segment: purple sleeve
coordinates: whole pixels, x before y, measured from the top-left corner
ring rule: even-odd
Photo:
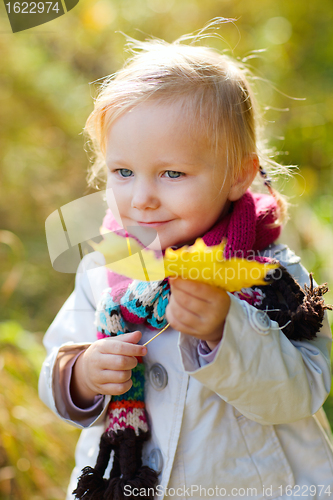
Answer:
[[[70,386],[72,374],[73,367],[77,359],[82,353],[83,351],[76,355],[71,358],[66,364],[61,374],[60,381],[61,386],[61,391],[65,406],[72,420],[79,422],[83,420],[97,416],[101,412],[103,408],[103,404],[104,396],[100,395],[96,396],[93,403],[90,407],[84,409],[77,406],[73,402],[70,390]]]
[[[205,363],[203,364],[211,363],[214,359],[218,350],[220,343],[212,350],[209,347],[206,342],[201,340],[199,344],[198,343],[198,348],[199,361],[200,359]]]

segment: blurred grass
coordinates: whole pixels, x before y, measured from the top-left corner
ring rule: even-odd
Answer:
[[[114,33],[120,31],[141,40],[149,34],[171,41],[184,34],[199,29],[212,18],[219,16],[236,18],[238,26],[224,24],[221,30],[221,39],[206,39],[207,43],[241,58],[251,55],[250,51],[267,49],[256,58],[248,60],[257,75],[257,96],[264,110],[264,125],[271,144],[280,154],[277,158],[284,164],[299,165],[299,169],[291,180],[283,179],[277,184],[289,198],[291,217],[281,237],[301,257],[303,263],[319,283],[327,282],[333,290],[333,196],[333,100],[331,91],[333,83],[333,6],[331,0],[323,0],[319,3],[261,0],[250,2],[246,0],[168,0],[80,0],[79,4],[67,14],[43,26],[12,35],[4,5],[0,4],[0,133],[1,139],[0,202],[0,332],[2,393],[0,407],[0,500],[63,499],[73,462],[74,443],[79,433],[76,429],[62,423],[46,409],[37,396],[37,379],[44,352],[41,346],[42,335],[73,288],[74,275],[57,273],[51,266],[46,245],[44,227],[46,218],[59,207],[86,194],[85,175],[88,164],[81,133],[86,119],[93,105],[94,86],[89,84],[117,70],[125,60],[124,35]],[[333,425],[333,393],[324,406]],[[333,291],[326,296],[327,302],[333,304]],[[296,100],[287,96],[306,99]]]
[[[45,407],[38,397],[37,387],[39,372],[45,353],[37,336],[24,330],[18,323],[11,321],[0,323],[0,369],[2,390],[0,397],[0,500],[59,500],[64,498],[71,471],[74,465],[74,449],[79,433],[77,429],[62,422]]]

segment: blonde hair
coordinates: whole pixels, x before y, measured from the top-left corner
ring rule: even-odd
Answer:
[[[85,132],[89,136],[90,147],[94,153],[94,160],[88,178],[90,187],[103,178],[100,174],[106,170],[105,163],[106,138],[109,129],[116,119],[131,109],[148,100],[163,103],[181,101],[185,112],[190,113],[192,126],[201,129],[209,140],[211,146],[218,152],[222,146],[227,162],[227,172],[234,179],[241,177],[244,157],[254,153],[258,155],[266,170],[273,167],[276,171],[285,169],[258,150],[261,130],[257,101],[249,83],[249,72],[244,64],[209,47],[184,44],[182,38],[170,44],[161,40],[154,39],[144,42],[129,39],[128,45],[132,53],[122,69],[115,74],[108,77],[103,81],[92,112],[86,121]],[[286,200],[276,192],[276,197],[280,207],[280,221],[286,217]]]

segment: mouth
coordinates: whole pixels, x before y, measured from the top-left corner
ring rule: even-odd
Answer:
[[[137,222],[140,226],[151,227],[158,227],[166,224],[170,222],[170,220],[166,220],[168,221],[159,221],[145,222],[137,221]]]

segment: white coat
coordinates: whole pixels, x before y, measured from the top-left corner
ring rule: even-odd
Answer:
[[[155,498],[160,500],[165,496],[181,499],[218,499],[228,496],[237,500],[246,499],[333,498],[333,451],[328,432],[324,430],[325,418],[319,411],[330,390],[331,379],[330,362],[331,332],[326,318],[317,339],[310,341],[288,341],[275,322],[262,312],[231,294],[231,306],[225,323],[224,334],[214,361],[210,363],[200,362],[197,352],[198,340],[170,328],[150,344],[144,360],[147,368],[145,401],[151,425],[152,438],[144,445],[143,462],[161,471],[159,488]],[[43,366],[39,382],[40,398],[61,418],[83,429],[76,450],[76,464],[68,490],[67,500],[72,499],[71,491],[75,488],[78,475],[84,466],[95,464],[106,408],[110,398],[105,396],[103,413],[74,422],[64,404],[59,384],[60,366],[75,353],[80,351],[96,339],[94,320],[95,309],[102,290],[108,286],[102,255],[93,253],[81,262],[81,272],[77,274],[75,289],[55,319],[45,336],[44,343],[48,354]],[[308,272],[299,264],[300,259],[284,245],[272,245],[264,254],[278,259],[301,284],[308,283]],[[142,344],[153,336],[153,332],[138,325],[143,334]]]

